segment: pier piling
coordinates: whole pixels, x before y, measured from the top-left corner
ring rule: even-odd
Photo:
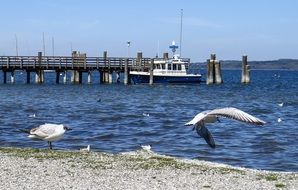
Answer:
[[[244,55],[242,58],[242,75],[241,82],[247,84],[250,82],[250,66],[248,64],[247,59],[247,55]]]
[[[5,71],[3,71],[3,83],[6,84],[7,82],[7,72]]]
[[[44,81],[44,71],[42,70],[37,70],[36,73],[35,78],[35,82],[39,84],[43,83]]]
[[[214,81],[213,78],[214,80],[213,73],[214,73],[213,70],[213,62],[209,59],[207,59],[207,76],[206,83],[207,85],[215,83],[214,82]]]
[[[82,75],[83,75],[82,71],[77,72],[79,73],[79,78],[78,83],[81,84],[82,84]]]
[[[221,65],[219,61],[217,60],[216,59],[216,54],[211,54],[211,59],[207,59],[207,76],[206,83],[207,85],[216,83],[217,84],[221,84],[223,82],[222,78],[221,69]]]
[[[65,85],[67,82],[67,71],[64,71],[63,82]]]
[[[153,81],[154,83],[153,78],[153,71],[154,63],[154,59],[151,59],[150,65],[150,69],[149,74],[150,74],[149,78],[150,76],[149,80],[149,84],[152,85],[153,85]]]
[[[79,72],[77,70],[73,70],[72,73],[71,78],[71,82],[74,83],[79,83]]]
[[[219,61],[215,60],[214,61],[215,75],[215,82],[216,84],[220,84],[224,81],[222,81],[221,69],[221,65]]]
[[[113,72],[109,71],[108,74],[108,83],[111,84],[113,83]]]
[[[104,72],[103,71],[99,71],[99,82],[101,85],[104,81],[104,73],[103,75]]]
[[[11,71],[11,82],[12,84],[15,83],[15,75],[14,71]]]
[[[116,72],[116,83],[120,83],[120,72]]]
[[[56,71],[56,84],[59,84],[60,74],[60,72],[58,71]]]
[[[87,80],[88,84],[91,84],[92,82],[92,72],[90,71],[88,71],[88,75]]]
[[[128,60],[128,59],[125,60],[124,73],[124,85],[126,85],[130,83],[129,76]]]
[[[31,73],[30,72],[28,69],[26,72],[26,83],[29,84],[31,79],[30,78]]]

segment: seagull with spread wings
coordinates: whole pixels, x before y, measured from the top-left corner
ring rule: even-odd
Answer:
[[[256,125],[264,125],[266,122],[251,115],[247,113],[236,108],[230,107],[226,107],[228,108],[221,108],[212,110],[204,111],[199,113],[190,121],[185,124],[185,126],[194,126],[193,131],[195,128],[199,136],[203,137],[207,143],[210,147],[215,148],[215,143],[213,137],[209,131],[205,126],[206,123],[213,123],[217,121],[219,121],[218,117],[224,117],[229,118],[243,122]]]

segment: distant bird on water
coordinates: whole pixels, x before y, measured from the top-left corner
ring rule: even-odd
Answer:
[[[283,103],[279,103],[277,104],[281,107],[283,107],[284,103],[282,102]]]
[[[199,136],[203,137],[207,143],[210,147],[215,148],[215,143],[213,137],[209,131],[205,126],[205,123],[213,123],[217,121],[219,121],[218,117],[224,117],[229,118],[243,122],[245,122],[251,124],[260,125],[264,125],[266,122],[255,117],[247,113],[235,108],[231,107],[226,107],[228,108],[223,108],[211,110],[204,111],[198,114],[190,121],[185,124],[185,126],[194,126],[193,131],[195,128]]]
[[[28,133],[29,135],[28,137],[32,139],[38,139],[43,140],[48,142],[49,149],[52,149],[52,142],[55,141],[56,141],[62,138],[65,132],[71,130],[70,128],[62,124],[51,124],[47,123],[45,124],[38,126],[40,127],[33,128],[29,131],[23,130],[21,131]]]
[[[29,115],[30,118],[35,118],[36,116],[35,112],[34,114]]]

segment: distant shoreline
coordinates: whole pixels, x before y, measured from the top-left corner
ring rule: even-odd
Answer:
[[[298,189],[298,172],[274,172],[234,167],[223,164],[194,160],[179,159],[167,156],[159,155],[151,151],[141,150],[116,154],[96,152],[62,151],[51,151],[42,149],[0,148],[0,184],[3,189],[89,189],[206,189],[277,189],[281,188],[292,189]]]
[[[264,61],[248,61],[251,70],[290,70],[297,71],[298,69],[298,60],[294,59],[278,59],[280,60]],[[221,64],[221,68],[224,70],[225,69],[237,69],[241,70],[242,68],[242,61],[234,60],[220,60]],[[198,65],[199,68],[205,68],[206,66],[206,62],[194,62],[191,64]]]

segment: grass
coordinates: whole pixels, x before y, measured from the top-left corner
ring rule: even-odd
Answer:
[[[266,181],[277,181],[278,179],[277,175],[273,174],[270,174],[265,176]]]
[[[280,188],[285,188],[286,186],[286,185],[281,183],[277,183],[276,185],[275,183],[275,187]]]
[[[79,152],[61,151],[54,151],[45,149],[41,149],[23,148],[0,148],[0,152],[10,155],[25,158],[23,159],[35,158],[41,161],[45,159],[58,159],[71,158],[79,156],[83,156],[83,154]]]

